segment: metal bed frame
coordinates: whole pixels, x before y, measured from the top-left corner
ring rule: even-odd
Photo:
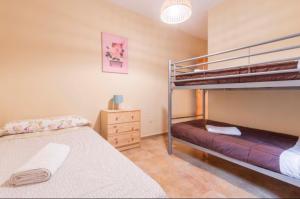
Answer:
[[[276,53],[300,48],[300,45],[295,45],[282,48],[278,48],[262,52],[251,54],[251,49],[261,46],[295,38],[300,38],[300,32],[297,33],[274,39],[242,47],[196,57],[175,61],[169,60],[168,79],[168,152],[171,156],[173,149],[173,139],[181,143],[202,151],[225,160],[229,161],[255,171],[295,186],[300,187],[300,180],[247,163],[224,155],[209,149],[204,148],[177,138],[173,137],[171,130],[173,120],[185,118],[194,118],[199,116],[176,117],[172,118],[172,94],[174,90],[181,89],[191,89],[189,90],[199,89],[203,89],[202,102],[202,114],[200,115],[205,121],[206,117],[206,94],[208,90],[245,89],[300,89],[300,80],[276,81],[260,82],[238,83],[214,84],[199,85],[177,86],[174,84],[177,82],[183,82],[203,80],[214,79],[220,79],[236,77],[241,77],[259,75],[300,72],[300,56],[283,59],[275,60],[253,64],[250,64],[250,58],[252,57]],[[251,67],[263,64],[271,64],[276,63],[287,62],[289,61],[298,61],[298,65],[297,69],[262,72],[251,73],[250,71]],[[216,69],[209,69],[197,71],[188,71],[196,68],[200,66],[209,66],[209,64],[221,63],[246,58],[248,58],[248,64],[241,65]],[[182,64],[191,62],[206,58],[214,57],[214,56],[227,54],[233,52],[241,51],[242,50],[248,50],[248,54],[246,55],[228,58],[182,66]],[[244,74],[211,77],[205,77],[205,72],[220,71],[236,68],[248,67],[248,73]],[[190,75],[192,74],[204,74],[204,77],[200,78],[194,78],[177,80],[177,75]]]

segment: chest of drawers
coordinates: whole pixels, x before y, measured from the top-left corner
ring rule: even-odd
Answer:
[[[140,145],[140,121],[141,115],[140,110],[106,110],[101,112],[101,134],[108,142],[121,151],[141,146]]]

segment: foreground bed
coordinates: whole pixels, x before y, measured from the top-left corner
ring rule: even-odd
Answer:
[[[98,135],[95,131],[88,127],[75,128],[56,131],[7,136],[0,139],[0,150],[1,154],[0,173],[0,197],[5,198],[46,198],[71,198],[91,198],[105,198],[109,197],[118,198],[157,198],[166,197],[165,193],[159,185],[152,179]],[[71,150],[70,154],[61,167],[49,181],[44,183],[19,187],[9,187],[6,182],[12,173],[44,146],[50,142],[64,144],[70,146]]]

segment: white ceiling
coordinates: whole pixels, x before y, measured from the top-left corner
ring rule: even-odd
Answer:
[[[187,21],[181,24],[173,25],[169,26],[175,26],[180,29],[195,36],[203,39],[207,39],[207,24],[208,10],[223,0],[191,0],[192,6],[192,14],[191,18]],[[161,6],[165,0],[109,0],[116,4],[155,20],[160,22],[160,12]]]

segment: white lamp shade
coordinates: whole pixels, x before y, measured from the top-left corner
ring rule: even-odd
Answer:
[[[192,13],[192,9],[191,2],[188,0],[166,0],[163,4],[161,10],[161,20],[166,23],[169,24],[176,24],[181,23],[185,21],[190,18]]]

